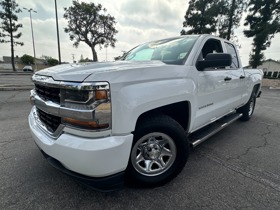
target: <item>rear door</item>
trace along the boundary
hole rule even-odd
[[[245,84],[245,76],[243,68],[241,67],[241,63],[239,60],[239,56],[238,56],[236,48],[232,43],[225,41],[224,43],[226,52],[232,55],[232,63],[230,66],[226,67],[227,71],[227,75],[230,79],[229,84],[227,84],[231,87],[229,92],[228,103],[230,107],[228,108],[234,109],[240,106],[242,103],[241,98],[242,100],[242,93],[244,92]]]

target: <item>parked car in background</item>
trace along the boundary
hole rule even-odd
[[[28,65],[27,65],[23,67],[23,71],[26,72],[33,72],[32,66]]]

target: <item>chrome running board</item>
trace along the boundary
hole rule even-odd
[[[205,127],[200,129],[189,135],[189,140],[192,147],[195,147],[203,142],[221,130],[237,120],[241,117],[242,117],[242,114],[238,113],[234,113],[224,117],[213,123]]]

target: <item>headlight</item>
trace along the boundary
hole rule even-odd
[[[85,83],[80,86],[72,87],[74,86],[65,86],[65,88],[62,88],[60,92],[60,98],[61,106],[72,109],[85,110],[92,110],[93,116],[93,120],[89,121],[84,121],[71,118],[62,118],[62,122],[65,124],[77,127],[84,129],[96,130],[111,129],[111,105],[110,90],[109,83],[105,82],[100,82],[98,83]]]
[[[79,86],[72,86],[68,85],[61,89],[60,96],[60,98],[61,106],[69,108],[79,109],[86,110],[91,110],[96,108],[99,104],[110,102],[110,92],[109,83],[105,82],[101,82],[99,83],[85,83]]]

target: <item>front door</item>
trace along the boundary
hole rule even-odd
[[[233,86],[231,72],[230,70],[224,67],[225,68],[212,68],[206,69],[202,71],[197,71],[198,76],[197,83],[197,104],[195,120],[194,124],[193,131],[198,129],[203,126],[212,122],[228,113],[235,107],[231,104],[231,100],[233,96]],[[201,50],[200,57],[199,55],[198,59],[204,59],[208,53],[222,53],[224,52],[221,41],[218,39],[211,38],[206,41]]]

